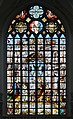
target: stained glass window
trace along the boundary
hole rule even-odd
[[[66,53],[66,33],[63,25],[59,18],[46,8],[38,5],[33,5],[35,6],[31,6],[24,10],[15,17],[12,21],[9,27],[7,35],[7,114],[10,115],[66,115],[67,111],[66,100]]]

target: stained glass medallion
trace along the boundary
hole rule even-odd
[[[31,16],[32,17],[36,19],[37,18],[41,18],[44,12],[42,7],[40,6],[33,6],[35,7],[31,7],[29,11],[29,13]]]
[[[28,9],[24,10],[16,16],[14,20],[13,19],[9,27],[7,37],[7,114],[10,115],[66,115],[67,111],[66,102],[67,95],[66,97],[66,48],[66,35],[64,27],[62,23],[56,15],[55,15],[49,10],[44,7],[36,5],[32,6],[31,5]]]
[[[41,22],[37,21],[33,21],[30,25],[30,30],[37,34],[39,32],[43,29],[43,24]]]

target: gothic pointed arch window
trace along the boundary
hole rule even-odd
[[[29,9],[25,9],[14,18],[11,23],[8,30],[7,37],[7,88],[7,115],[66,115],[67,111],[66,92],[66,35],[64,27],[61,21],[58,17],[48,9],[40,5],[34,5],[29,7],[27,8]]]

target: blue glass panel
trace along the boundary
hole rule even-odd
[[[23,39],[28,38],[25,33],[22,38]]]
[[[13,44],[13,38],[11,34],[9,34],[9,36],[7,38],[7,44]]]
[[[31,34],[30,38],[35,38],[33,34]]]
[[[39,18],[40,17],[41,18],[44,12],[43,11],[42,7],[38,6],[35,6],[30,8],[29,13],[31,16],[31,17],[35,18]]]
[[[49,38],[51,38],[48,33],[45,38],[51,39]]]
[[[16,35],[14,40],[15,44],[20,44],[20,38],[18,34]]]
[[[62,34],[60,38],[60,44],[66,44],[66,38],[64,34]]]
[[[37,37],[39,38],[43,38],[43,36],[41,34]]]
[[[52,43],[53,45],[58,44],[58,37],[55,33],[52,39]]]

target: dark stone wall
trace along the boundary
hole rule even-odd
[[[10,22],[16,15],[16,14],[24,8],[29,4],[29,5],[32,4],[32,5],[36,3],[37,4],[43,5],[48,7],[49,8],[58,16],[59,16],[59,17],[63,23],[66,30],[67,35],[68,34],[67,38],[68,44],[67,42],[68,46],[67,53],[68,53],[67,57],[68,61],[67,60],[68,65],[67,67],[68,73],[67,78],[68,76],[67,84],[68,98],[70,101],[69,100],[69,105],[71,105],[71,113],[69,110],[69,116],[67,117],[51,117],[47,118],[49,117],[44,117],[44,116],[40,118],[47,119],[60,119],[58,118],[65,119],[73,119],[73,59],[72,61],[73,57],[73,0],[0,0],[0,119],[27,119],[27,117],[5,117],[3,114],[5,107],[6,106],[2,104],[5,102],[5,90],[4,92],[5,87],[4,86],[6,82],[5,81],[5,77],[6,79],[5,74],[6,74],[5,69],[5,64],[6,60],[5,57],[6,51],[5,53],[6,48],[5,44],[6,40],[6,34],[8,26]],[[34,119],[39,119],[39,117],[34,117]],[[33,117],[28,117],[29,119],[31,118],[33,119]]]

